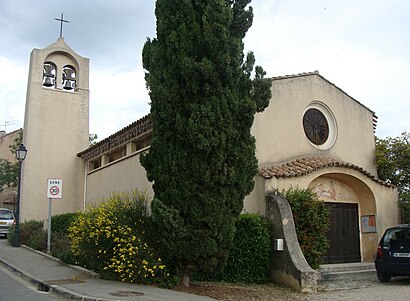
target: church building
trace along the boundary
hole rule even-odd
[[[396,188],[378,179],[374,163],[375,141],[374,132],[377,120],[375,113],[315,71],[311,72],[272,78],[272,97],[266,111],[256,114],[252,132],[256,139],[256,154],[259,164],[258,172],[255,176],[255,188],[244,200],[244,211],[265,214],[265,195],[273,191],[294,188],[311,188],[329,208],[331,213],[330,246],[327,258],[328,263],[371,261],[375,258],[377,243],[385,228],[400,222]],[[86,209],[88,204],[99,202],[114,192],[130,191],[137,188],[153,195],[152,184],[147,180],[145,171],[139,161],[140,155],[149,150],[152,132],[152,124],[149,114],[88,148],[89,60],[78,55],[61,39],[43,50],[34,49],[31,56],[24,129],[24,142],[29,152],[23,164],[23,185],[21,205],[22,220],[47,218],[46,182],[50,178],[61,178],[63,182],[63,197],[53,203],[53,214]]]

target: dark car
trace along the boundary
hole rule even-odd
[[[382,237],[378,246],[377,255],[375,262],[378,279],[382,282],[387,282],[394,276],[410,276],[410,224],[404,224],[402,225],[398,225],[387,229]]]

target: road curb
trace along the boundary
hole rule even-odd
[[[40,291],[46,291],[53,294],[61,296],[67,299],[75,300],[88,301],[118,301],[118,299],[107,299],[88,296],[84,295],[63,287],[59,285],[52,285],[48,284],[45,280],[39,279],[27,272],[21,269],[1,258],[0,259],[0,264],[8,270],[17,276],[30,283],[34,286]],[[33,249],[26,247],[28,249],[34,251]],[[47,257],[52,257],[48,255]]]

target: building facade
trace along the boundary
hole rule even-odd
[[[396,188],[379,180],[374,163],[375,139],[374,134],[377,118],[373,112],[316,72],[272,78],[272,97],[269,105],[264,112],[256,114],[252,132],[256,139],[256,154],[259,164],[253,191],[244,199],[244,211],[265,214],[265,195],[273,191],[295,188],[311,188],[331,211],[330,247],[326,259],[328,263],[345,262],[372,261],[376,253],[378,240],[385,228],[399,222]],[[139,189],[153,195],[152,187],[140,162],[140,155],[149,150],[152,131],[152,123],[149,114],[88,148],[88,60],[77,55],[61,39],[43,50],[34,50],[31,59],[26,108],[24,142],[29,152],[24,163],[23,176],[22,219],[44,219],[47,205],[45,188],[47,178],[62,178],[64,188],[62,200],[58,202],[53,214],[84,209],[91,203],[101,202],[115,192],[124,192]]]
[[[330,263],[366,261],[372,261],[375,256],[378,239],[385,228],[399,222],[396,188],[378,179],[376,169],[373,162],[375,148],[374,131],[377,120],[375,113],[351,97],[342,90],[324,78],[317,72],[272,78],[272,98],[268,107],[265,111],[256,115],[252,131],[256,139],[256,153],[259,164],[259,170],[256,176],[254,189],[244,202],[244,211],[265,213],[265,194],[277,190],[281,191],[291,188],[310,188],[326,203],[331,213],[330,248],[325,260]],[[152,128],[148,115],[134,123],[78,154],[84,161],[86,172],[86,185],[85,202],[98,202],[114,191],[128,191],[137,188],[153,193],[151,186],[145,176],[145,171],[139,161],[140,154],[148,150]]]
[[[15,145],[20,138],[21,137],[22,129],[21,129],[10,132],[0,131],[0,160],[6,160],[14,164],[16,161],[15,155],[10,151],[10,146]],[[1,187],[0,192],[0,207],[9,209],[14,210],[16,209],[17,189],[17,183],[13,183],[16,184],[10,187]]]
[[[265,203],[260,201],[264,194],[277,190],[281,191],[296,187],[313,189],[329,208],[331,213],[331,224],[329,236],[330,246],[326,259],[328,263],[371,261],[375,258],[378,241],[385,228],[399,222],[399,214],[396,188],[378,179],[376,167],[374,163],[375,145],[374,131],[377,120],[376,114],[316,72],[272,78],[272,97],[269,107],[263,112],[256,115],[253,130],[257,144],[256,151],[260,166],[254,190],[245,202],[249,211],[265,212]]]

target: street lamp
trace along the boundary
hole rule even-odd
[[[21,179],[21,175],[22,163],[26,156],[27,152],[27,151],[26,147],[22,144],[20,144],[20,145],[16,151],[15,156],[16,154],[16,159],[19,163],[18,180],[17,200],[16,219],[16,223],[14,233],[14,237],[12,245],[14,247],[20,247],[20,230],[19,226],[20,212],[20,193]]]

